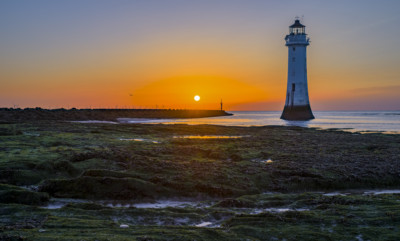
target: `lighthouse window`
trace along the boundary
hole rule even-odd
[[[295,62],[295,57],[294,58],[293,56],[292,61]]]
[[[297,50],[295,49],[297,48],[293,47],[293,51]]]

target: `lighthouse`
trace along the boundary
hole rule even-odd
[[[285,106],[280,119],[291,120],[307,120],[314,119],[313,113],[312,113],[309,101],[307,79],[307,72],[306,49],[309,44],[309,39],[305,31],[305,26],[301,24],[297,18],[292,26],[289,27],[289,34],[285,36],[286,45],[288,48],[288,64],[287,87]]]

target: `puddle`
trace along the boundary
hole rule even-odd
[[[57,203],[55,204],[49,204],[46,206],[42,206],[42,208],[49,209],[59,209],[66,205],[65,203]]]
[[[210,222],[203,222],[194,226],[197,227],[207,227],[213,224]]]
[[[41,206],[41,208],[50,209],[59,209],[63,207],[69,203],[92,203],[91,201],[80,199],[71,199],[53,198],[55,199],[51,199],[47,205],[43,206]]]
[[[32,191],[38,191],[39,186],[37,185],[29,185],[27,186],[20,186],[21,188]]]
[[[137,203],[126,201],[125,202],[109,200],[96,200],[98,201],[80,199],[52,198],[47,205],[40,207],[47,209],[59,209],[63,207],[69,203],[92,203],[102,205],[106,207],[117,208],[130,208],[130,207],[146,209],[161,209],[169,207],[180,208],[205,208],[210,207],[216,203],[216,201],[210,201],[212,200],[204,201],[187,201],[165,200],[160,200],[155,202]],[[318,192],[314,192],[325,196],[336,196],[359,195],[372,195],[395,194],[400,194],[400,189],[389,189],[387,190],[351,190],[337,191],[324,193]],[[264,212],[277,212],[300,211],[306,211],[310,209],[299,208],[301,209],[283,208],[266,208],[262,209],[258,208],[240,209],[231,208],[230,210],[236,213],[240,213],[257,214]],[[22,188],[34,190],[38,187],[33,185],[34,186],[23,186]],[[273,195],[278,193],[272,192],[266,192],[262,194],[269,194]]]
[[[99,203],[102,205],[107,207],[116,208],[126,208],[133,207],[133,205],[131,204],[127,204],[115,203],[117,204],[112,203],[108,203],[104,202],[105,203]]]
[[[158,119],[140,118],[117,118],[117,120],[119,123],[132,124],[155,124],[160,123],[171,122],[171,119]]]
[[[191,221],[189,217],[183,217],[181,218],[175,218],[174,221],[177,225],[181,225],[183,226],[188,225]]]
[[[87,120],[85,121],[71,121],[71,122],[76,123],[80,123],[87,124],[85,123],[89,124],[92,123],[107,124],[120,124],[117,122],[112,121],[108,121],[92,120]]]
[[[251,161],[256,162],[257,162],[265,164],[270,164],[274,162],[272,159],[254,159]]]
[[[273,160],[269,159],[268,160],[264,160],[258,161],[261,163],[269,164],[275,162]]]
[[[160,209],[170,207],[181,208],[185,208],[189,207],[198,208],[210,207],[210,206],[215,203],[211,202],[187,201],[179,201],[169,200],[159,201],[151,203],[128,203],[130,202],[119,203],[115,201],[109,200],[98,200],[96,201],[80,199],[69,199],[55,198],[51,199],[47,205],[40,207],[47,209],[59,209],[65,206],[70,203],[92,203],[101,205],[106,207],[117,208],[131,208],[129,207],[148,209]]]
[[[161,142],[157,141],[151,140],[148,139],[138,138],[121,138],[118,140],[124,141],[128,141],[143,142],[148,142],[157,144]]]
[[[335,192],[331,192],[329,193],[324,193],[321,195],[326,196],[345,196],[351,194],[349,193],[345,193]]]
[[[338,191],[326,193],[324,193],[321,195],[328,196],[338,196],[357,195],[373,195],[392,194],[400,194],[400,190],[396,189],[390,190],[392,189],[387,189],[389,190],[354,190]]]
[[[400,194],[400,190],[369,190],[371,191],[366,191],[365,190],[364,195],[372,195],[370,194],[374,195],[389,194]]]
[[[179,201],[170,201],[166,200],[168,201],[160,201],[153,203],[141,203],[133,204],[134,207],[138,208],[142,208],[157,209],[169,207],[176,207],[180,208],[191,207],[207,207],[211,205],[197,202]]]
[[[363,241],[362,235],[361,234],[355,237],[357,241]]]
[[[237,139],[245,137],[249,137],[247,136],[235,136],[217,135],[185,135],[181,136],[173,136],[173,138],[178,139]]]
[[[38,133],[33,133],[27,132],[23,132],[23,135],[29,136],[33,136],[38,137],[41,135]]]
[[[250,214],[258,214],[267,212],[274,213],[279,213],[293,211],[309,211],[309,209],[301,208],[296,209],[288,208],[267,208],[263,209],[255,209],[250,212]]]

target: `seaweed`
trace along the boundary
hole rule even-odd
[[[399,236],[400,212],[399,196],[395,194],[373,195],[363,193],[363,189],[386,188],[397,188],[400,184],[399,157],[400,135],[364,134],[355,135],[347,132],[296,127],[267,126],[263,127],[229,127],[206,125],[191,126],[187,125],[87,124],[46,120],[24,121],[2,121],[0,140],[2,144],[0,155],[0,239],[69,240],[133,240],[316,240],[342,240],[369,239],[394,240]],[[163,200],[187,201],[192,204],[175,207],[151,208],[135,208],[137,203],[157,203]],[[198,139],[173,138],[184,135],[215,135],[242,136],[242,138]],[[345,195],[324,195],[320,193],[329,191],[350,191]],[[45,209],[48,204],[63,202],[60,209]],[[151,141],[125,141],[130,139],[142,139]]]

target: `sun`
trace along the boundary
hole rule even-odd
[[[195,97],[194,95],[194,100],[197,101],[201,100],[200,99],[200,96],[196,95]]]

